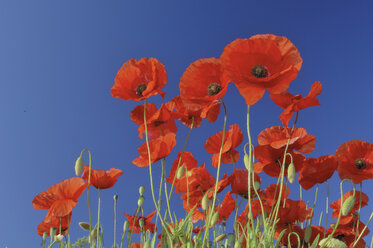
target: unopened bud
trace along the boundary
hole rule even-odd
[[[219,236],[215,238],[215,241],[216,243],[220,242],[226,238],[226,234],[223,234],[219,235]]]
[[[129,223],[126,219],[126,221],[124,221],[123,228],[123,232],[127,232],[125,231],[128,230],[129,226]]]
[[[249,155],[245,153],[244,158],[244,162],[246,169],[250,172],[252,172],[254,170],[253,165],[250,160]]]
[[[79,156],[76,161],[75,164],[75,172],[76,176],[79,176],[81,174],[83,167],[83,161],[82,156]]]
[[[255,181],[254,184],[254,189],[258,191],[260,189],[261,183],[259,181]]]
[[[328,242],[328,238],[324,238],[319,242],[319,246],[323,246],[327,248],[347,248],[347,246],[343,241],[333,238],[331,238]]]
[[[144,201],[144,197],[142,196],[140,196],[138,200],[138,207],[142,207]]]
[[[185,165],[185,163],[180,167],[179,167],[177,171],[176,178],[179,179],[183,177],[185,170],[186,163]]]
[[[342,208],[342,215],[344,216],[349,215],[347,214],[351,211],[355,204],[355,197],[353,195],[349,196],[343,203]]]
[[[43,234],[43,240],[47,240],[46,239],[48,235],[47,231],[46,233],[45,231]]]
[[[144,225],[145,223],[143,218],[140,218],[139,221],[139,225],[142,230],[144,227]]]
[[[93,228],[95,229],[92,229],[89,237],[89,241],[93,243],[95,243],[97,239],[97,227]]]
[[[80,222],[78,223],[80,227],[84,230],[89,230],[90,228],[90,227],[89,223],[84,222]]]
[[[51,227],[50,230],[50,237],[54,237],[56,233],[57,229],[55,227]]]
[[[291,162],[287,169],[287,173],[288,181],[291,183],[293,183],[295,179],[296,174],[295,170],[295,166],[294,166],[293,162]]]
[[[209,201],[208,193],[206,193],[203,197],[201,203],[201,205],[202,209],[206,211],[208,209]]]
[[[145,187],[144,186],[140,186],[139,189],[139,193],[141,197],[145,192]]]
[[[113,197],[114,201],[117,201],[118,199],[118,195],[116,193]]]
[[[59,234],[55,236],[55,239],[57,242],[61,242],[64,236],[61,234]]]
[[[312,228],[311,226],[307,226],[305,229],[304,237],[304,241],[307,243],[309,243],[311,238],[312,232]]]
[[[215,212],[212,217],[211,224],[213,226],[218,222],[219,218],[219,212]]]

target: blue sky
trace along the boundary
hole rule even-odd
[[[103,192],[103,218],[107,247],[112,245],[112,195],[119,193],[118,214],[119,224],[126,220],[121,212],[133,213],[137,202],[137,187],[148,184],[148,169],[136,167],[130,162],[138,156],[137,147],[143,143],[137,136],[137,126],[129,120],[129,113],[138,104],[113,98],[110,93],[116,73],[123,63],[130,58],[155,57],[166,66],[169,81],[165,88],[167,101],[179,93],[178,81],[187,66],[198,58],[219,57],[224,47],[236,38],[248,38],[255,34],[270,33],[287,37],[297,46],[304,61],[300,72],[289,88],[290,93],[306,95],[314,81],[319,80],[323,85],[323,91],[319,98],[321,106],[308,109],[300,113],[299,125],[317,137],[316,148],[311,157],[333,154],[340,144],[353,139],[360,139],[373,143],[372,126],[372,80],[370,76],[373,52],[372,16],[371,11],[373,4],[368,1],[242,1],[100,1],[94,0],[70,1],[16,1],[6,0],[0,2],[0,140],[0,193],[2,198],[0,206],[0,247],[37,247],[41,241],[35,230],[47,211],[33,210],[31,202],[34,196],[54,184],[74,175],[74,163],[82,148],[90,148],[93,154],[93,166],[98,169],[121,168],[124,172],[116,186]],[[263,128],[281,124],[277,116],[282,112],[266,95],[252,109],[252,133],[255,137]],[[202,146],[206,138],[222,129],[222,114],[215,124],[204,122],[201,127],[193,132],[187,150],[192,151],[199,163],[210,162],[210,157]],[[244,131],[246,107],[236,88],[231,84],[224,99],[228,107],[228,124],[238,123]],[[83,233],[76,224],[80,221],[87,221],[87,207],[84,195],[74,210],[71,231],[73,240]],[[178,143],[167,164],[172,164],[177,150],[181,149],[187,129],[179,124]],[[335,174],[331,182],[331,202],[337,199],[339,178]],[[147,189],[145,207],[146,214],[154,210],[151,197]],[[369,206],[362,211],[365,222],[370,214]],[[312,203],[314,191],[304,194]],[[160,104],[160,96],[152,97],[150,101]],[[319,199],[323,199],[326,187],[322,185]],[[373,182],[364,182],[363,187],[367,189],[373,186]],[[174,195],[174,204],[181,206],[180,198]],[[274,179],[265,177],[264,184],[272,183]],[[155,174],[160,175],[160,166],[155,165]],[[183,212],[180,207],[175,209],[180,216]],[[293,199],[297,197],[297,186],[294,190]],[[230,171],[227,164],[223,170]],[[372,198],[371,192],[365,192]]]

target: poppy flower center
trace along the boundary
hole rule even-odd
[[[260,64],[258,65],[253,66],[252,70],[251,71],[252,75],[257,78],[264,78],[268,76],[268,71],[267,67],[264,66]]]
[[[209,85],[207,90],[208,94],[212,96],[217,94],[221,91],[221,87],[220,84],[213,82],[215,83],[212,83]]]
[[[147,86],[145,85],[147,84],[139,84],[136,89],[136,94],[139,96],[143,96],[143,91],[145,91]]]
[[[363,158],[359,158],[355,160],[355,167],[360,170],[361,169],[365,169],[366,167],[366,163],[364,159]]]
[[[345,235],[343,234],[341,234],[335,237],[335,238],[339,240],[344,242]]]
[[[164,123],[163,121],[156,121],[155,120],[154,125],[157,127]]]

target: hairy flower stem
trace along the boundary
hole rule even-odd
[[[360,215],[362,200],[362,181],[360,184],[359,202],[358,216],[357,219],[356,228],[354,242],[356,242],[358,231],[359,229]]]
[[[116,234],[117,218],[117,197],[114,197],[114,241],[113,248],[116,248]]]
[[[166,225],[164,223],[155,197],[153,181],[152,170],[151,153],[149,143],[147,126],[146,113],[147,98],[144,101],[144,121],[145,131],[146,143],[149,161],[149,171],[151,190],[152,196],[155,207],[157,211],[157,214],[160,220],[161,220],[162,226],[166,231],[168,237],[170,238],[170,235]]]
[[[252,166],[252,144],[250,128],[250,114],[249,116],[250,109],[250,105],[247,105],[247,132],[249,144],[248,143],[249,148],[249,152],[248,179],[248,194],[249,216],[250,221],[253,225],[254,222],[252,214],[251,195],[251,175],[253,172],[252,170],[251,172]],[[248,234],[250,231],[249,227],[247,230]],[[247,226],[250,227],[250,225]],[[246,149],[245,152],[246,154]]]
[[[212,205],[214,208],[216,201],[217,191],[220,173],[221,163],[222,150],[223,150],[225,135],[226,129],[227,115],[227,111],[226,106],[223,100],[221,98],[220,100],[224,109],[224,121],[222,137],[222,141],[219,153],[218,165],[217,170],[216,180],[213,198]],[[209,230],[212,217],[214,213],[214,211],[210,211],[207,218],[205,235],[204,236],[203,240],[202,247],[205,247],[205,244],[207,239],[209,235]]]
[[[97,227],[97,243],[96,247],[98,248],[101,247],[100,232],[100,207],[101,203],[100,192],[100,188],[98,188],[98,210]]]
[[[327,190],[326,205],[326,210],[325,221],[324,236],[326,235],[326,231],[328,228],[328,221],[329,205],[329,184],[327,180],[326,183]]]

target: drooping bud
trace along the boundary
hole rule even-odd
[[[252,172],[254,170],[253,165],[250,161],[249,155],[245,153],[244,158],[244,162],[246,169],[250,172]]]
[[[123,232],[126,232],[128,230],[129,226],[129,222],[126,220],[125,222],[124,220],[123,228]]]
[[[82,172],[84,162],[83,161],[82,156],[79,156],[76,161],[75,164],[75,172],[76,176],[79,176]]]
[[[226,234],[222,234],[218,236],[215,238],[215,243],[216,243],[220,242],[226,238]]]
[[[287,173],[288,181],[291,183],[293,183],[295,179],[296,174],[295,167],[293,163],[294,162],[291,162],[288,167],[287,169]]]
[[[312,232],[312,228],[311,226],[307,226],[305,229],[304,237],[304,241],[307,243],[309,243],[311,238]]]
[[[202,209],[206,211],[208,209],[209,201],[208,193],[206,193],[203,197],[201,203],[201,205]]]
[[[144,201],[144,197],[142,196],[140,196],[138,200],[138,207],[142,207]]]
[[[114,201],[117,201],[118,199],[118,195],[116,193],[113,197]]]
[[[177,179],[181,179],[179,178],[183,177],[185,170],[185,163],[180,167],[178,169],[176,175]]]
[[[344,216],[349,215],[347,214],[351,211],[355,204],[355,197],[356,196],[352,195],[350,196],[343,202],[342,209],[342,215]]]
[[[145,224],[144,218],[140,218],[139,221],[139,225],[141,229],[143,229]]]
[[[215,212],[212,217],[211,224],[213,226],[215,226],[219,219],[219,212]]]
[[[139,189],[139,193],[141,197],[145,192],[145,187],[144,186],[140,186]]]
[[[90,227],[89,223],[84,222],[80,222],[78,223],[80,227],[84,230],[89,230],[90,228]]]
[[[328,248],[347,248],[347,246],[343,241],[333,238],[332,238],[328,241],[327,242],[328,238],[324,238],[319,242],[319,246],[322,246]]]

